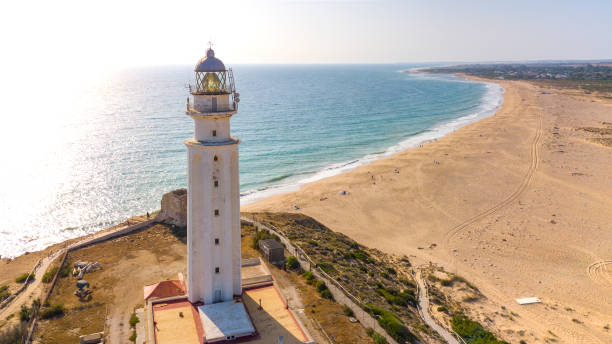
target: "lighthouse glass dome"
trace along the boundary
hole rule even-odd
[[[207,51],[206,56],[199,61],[195,69],[195,85],[190,85],[190,90],[192,94],[228,94],[233,93],[234,89],[233,76],[231,69],[227,70],[222,61],[215,57],[213,50],[209,48]]]

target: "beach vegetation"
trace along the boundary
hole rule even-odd
[[[334,274],[338,272],[335,268],[334,265],[328,262],[321,262],[317,263],[318,268],[319,268],[328,274]]]
[[[400,291],[391,288],[387,289],[381,286],[375,290],[379,295],[383,296],[388,303],[392,305],[398,305],[404,307],[411,306],[416,307],[417,302],[413,290],[408,290]]]
[[[311,271],[306,271],[302,274],[308,284],[313,284],[314,280],[316,279]]]
[[[371,337],[375,344],[388,344],[388,342],[386,338],[371,328],[367,328],[366,331],[367,335]]]
[[[60,268],[56,266],[51,268],[46,271],[42,278],[42,282],[44,283],[48,283],[52,282],[53,279],[56,273],[57,273],[59,269]]]
[[[65,309],[63,305],[58,303],[57,303],[43,309],[40,314],[42,319],[49,319],[61,316],[65,314]]]
[[[19,317],[20,321],[26,322],[29,321],[32,315],[32,310],[31,308],[24,304],[22,304],[19,313]]]
[[[287,259],[287,268],[291,270],[297,270],[301,267],[300,266],[298,259],[294,256],[289,256]]]
[[[2,285],[4,286],[0,286],[0,302],[8,298],[11,294],[9,290],[7,289],[9,288],[8,285]]]
[[[488,331],[479,323],[470,319],[462,314],[457,314],[452,317],[451,321],[452,329],[469,344],[508,344],[507,342],[497,339],[494,334]]]
[[[133,312],[129,320],[129,324],[131,328],[135,328],[136,324],[138,324],[140,321],[138,317],[138,316],[134,313]]]
[[[27,278],[31,276],[30,273],[24,273],[15,279],[15,282],[18,283],[24,283],[29,279]]]
[[[402,343],[408,342],[413,343],[417,342],[417,337],[392,313],[382,308],[372,305],[368,305],[366,311],[376,316],[378,320],[379,325],[393,338],[399,342]]]

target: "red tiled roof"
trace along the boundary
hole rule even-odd
[[[184,282],[179,280],[167,280],[152,285],[144,286],[144,299],[147,300],[151,298],[164,298],[184,295],[186,292]]]

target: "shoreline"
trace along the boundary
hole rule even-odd
[[[571,90],[542,88],[530,82],[499,80],[506,90],[503,105],[494,115],[467,125],[434,142],[414,149],[410,149],[335,176],[304,185],[297,191],[270,197],[242,207],[245,212],[297,212],[311,217],[333,230],[344,234],[360,243],[386,252],[408,256],[418,264],[436,264],[462,276],[478,287],[487,296],[487,301],[468,304],[474,318],[493,327],[508,342],[539,341],[552,333],[570,342],[586,338],[593,343],[610,343],[612,336],[605,328],[612,314],[612,295],[608,292],[612,278],[611,266],[609,219],[612,189],[612,148],[597,143],[602,134],[595,134],[591,128],[610,128],[609,117],[612,112],[611,100]],[[544,303],[531,307],[520,307],[514,299],[537,295]],[[498,314],[501,306],[516,315],[509,319]]]
[[[241,193],[241,206],[245,206],[273,196],[297,191],[304,185],[341,174],[386,158],[398,153],[421,146],[440,139],[447,135],[468,125],[494,115],[500,109],[503,104],[505,89],[499,84],[488,80],[470,77],[466,75],[449,74],[443,76],[451,76],[463,79],[469,82],[482,83],[487,89],[481,99],[481,103],[476,112],[437,124],[415,135],[406,137],[397,143],[386,148],[381,152],[370,153],[358,158],[331,164],[318,171],[300,173],[283,179],[286,183],[274,184]],[[430,67],[424,67],[408,70],[397,71],[401,73],[419,73],[426,75],[425,70]],[[423,71],[413,72],[418,69]],[[303,179],[303,175],[309,176]]]
[[[406,137],[395,144],[387,147],[382,151],[367,154],[358,158],[330,164],[318,171],[306,172],[299,173],[282,179],[281,183],[268,185],[257,189],[240,192],[241,206],[245,206],[273,196],[297,191],[304,185],[351,171],[360,166],[364,166],[407,150],[433,142],[465,126],[494,115],[499,109],[503,103],[504,89],[497,84],[486,80],[472,80],[462,75],[447,74],[443,76],[452,76],[464,79],[469,82],[483,83],[487,89],[482,96],[480,104],[476,111],[467,115],[439,123],[415,135]],[[65,238],[61,241],[52,243],[45,247],[38,250],[23,252],[17,256],[0,255],[0,258],[14,258],[31,253],[44,251],[48,248],[101,232],[120,225],[123,221],[119,221],[100,228],[90,233],[83,233],[77,236]],[[405,74],[408,71],[397,71]],[[423,67],[424,71],[430,67]],[[83,228],[77,231],[84,232]]]

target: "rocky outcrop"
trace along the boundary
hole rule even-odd
[[[155,219],[156,221],[181,227],[186,227],[187,223],[187,191],[184,187],[180,189],[174,190],[163,195],[161,202],[161,210]]]

